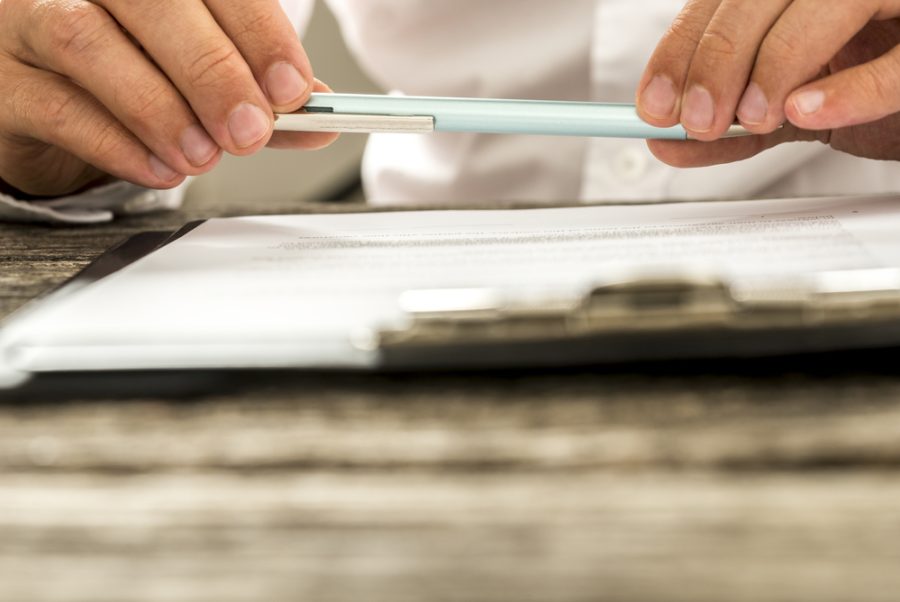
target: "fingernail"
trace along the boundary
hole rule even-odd
[[[307,89],[308,83],[294,66],[284,61],[271,67],[266,76],[266,86],[271,102],[276,105],[288,105],[299,98]]]
[[[682,113],[682,120],[685,127],[691,131],[700,132],[706,132],[712,129],[715,116],[715,107],[713,98],[709,91],[701,85],[696,85],[691,88],[686,96]]]
[[[739,105],[737,114],[740,121],[746,124],[754,125],[761,124],[765,121],[768,114],[768,100],[760,87],[754,82],[749,85]]]
[[[819,90],[811,90],[798,93],[793,98],[793,102],[797,110],[804,115],[811,115],[821,110],[824,105],[826,96],[824,92]]]
[[[159,180],[163,182],[170,182],[175,179],[180,175],[154,155],[152,153],[149,158],[149,164],[152,171]]]
[[[674,85],[668,77],[657,75],[651,81],[645,89],[641,98],[641,107],[648,114],[654,117],[662,118],[670,116],[673,112],[677,101],[677,97]]]
[[[271,124],[268,115],[257,106],[247,103],[242,103],[233,111],[228,120],[228,128],[235,145],[240,148],[246,148],[254,145],[267,135]]]
[[[185,129],[182,134],[180,144],[182,151],[190,163],[197,168],[207,164],[215,155],[219,149],[218,145],[211,139],[204,129],[197,125],[192,125]]]

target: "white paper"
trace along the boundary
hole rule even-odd
[[[693,268],[745,280],[789,277],[824,271],[900,267],[900,198],[844,198],[593,207],[510,211],[446,211],[231,218],[209,221],[176,242],[96,284],[37,309],[7,329],[1,344],[7,362],[22,370],[283,366],[356,367],[371,365],[374,355],[350,344],[356,332],[405,322],[397,301],[404,291],[427,289],[490,288],[509,298],[580,296],[611,271],[630,267],[657,272]]]

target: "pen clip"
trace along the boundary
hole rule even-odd
[[[435,128],[435,120],[433,116],[410,116],[347,114],[319,111],[301,111],[294,113],[276,115],[275,129],[279,131],[353,133],[360,134],[371,133],[432,133]]]

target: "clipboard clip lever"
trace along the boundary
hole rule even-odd
[[[609,336],[689,333],[699,331],[745,332],[779,329],[799,329],[900,319],[900,269],[877,269],[816,273],[800,279],[793,277],[766,281],[764,285],[753,282],[731,282],[721,277],[700,274],[629,276],[600,282],[579,299],[532,298],[510,299],[491,289],[414,290],[402,294],[399,302],[407,318],[404,326],[386,328],[366,336],[359,348],[383,350],[454,345],[484,345],[542,341],[560,341]]]

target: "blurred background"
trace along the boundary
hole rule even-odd
[[[328,149],[314,153],[266,150],[250,158],[238,158],[226,155],[220,165],[211,173],[194,181],[188,194],[188,200],[214,200],[223,204],[284,199],[313,200],[343,199],[361,195],[358,185],[360,164],[366,141],[366,135],[343,136]],[[331,12],[323,2],[317,1],[314,16],[303,41],[319,79],[326,81],[335,91],[359,93],[380,92],[379,87],[366,77],[345,45],[338,26]]]

